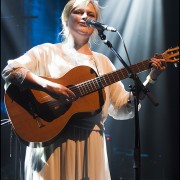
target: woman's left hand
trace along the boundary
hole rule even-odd
[[[152,80],[156,80],[157,78],[161,73],[162,72],[165,70],[166,70],[167,65],[165,59],[163,59],[161,55],[157,54],[154,54],[156,55],[152,58],[151,59],[151,64],[152,68],[151,69],[150,76]]]

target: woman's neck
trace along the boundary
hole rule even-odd
[[[80,53],[88,55],[92,55],[92,52],[89,47],[88,43],[84,44],[76,44],[75,42],[74,48]]]
[[[92,51],[91,50],[89,47],[88,39],[87,38],[85,39],[80,38],[78,39],[74,39],[73,36],[69,35],[68,39],[67,39],[64,41],[66,45],[67,44],[69,47],[73,47],[74,49],[80,53],[88,55],[92,55]]]

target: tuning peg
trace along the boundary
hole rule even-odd
[[[179,67],[178,66],[178,64],[177,63],[173,63],[175,68]]]

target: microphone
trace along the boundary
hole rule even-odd
[[[85,22],[87,25],[87,26],[96,28],[96,29],[101,31],[105,30],[113,32],[114,32],[118,31],[114,28],[109,26],[96,21],[92,19],[88,19],[84,18],[83,20],[85,20]]]

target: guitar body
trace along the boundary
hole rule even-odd
[[[35,147],[40,144],[44,147],[54,141],[61,133],[66,125],[70,120],[76,120],[89,117],[98,114],[101,110],[104,103],[105,95],[104,89],[99,90],[88,94],[79,98],[71,104],[62,104],[57,100],[53,98],[47,94],[41,91],[33,90],[26,90],[22,91],[16,86],[10,85],[4,97],[6,108],[14,129],[16,133],[20,138],[26,145]],[[85,66],[80,66],[71,70],[61,78],[57,79],[45,78],[49,80],[63,85],[67,87],[70,87],[83,82],[97,77],[96,72],[92,68]]]

